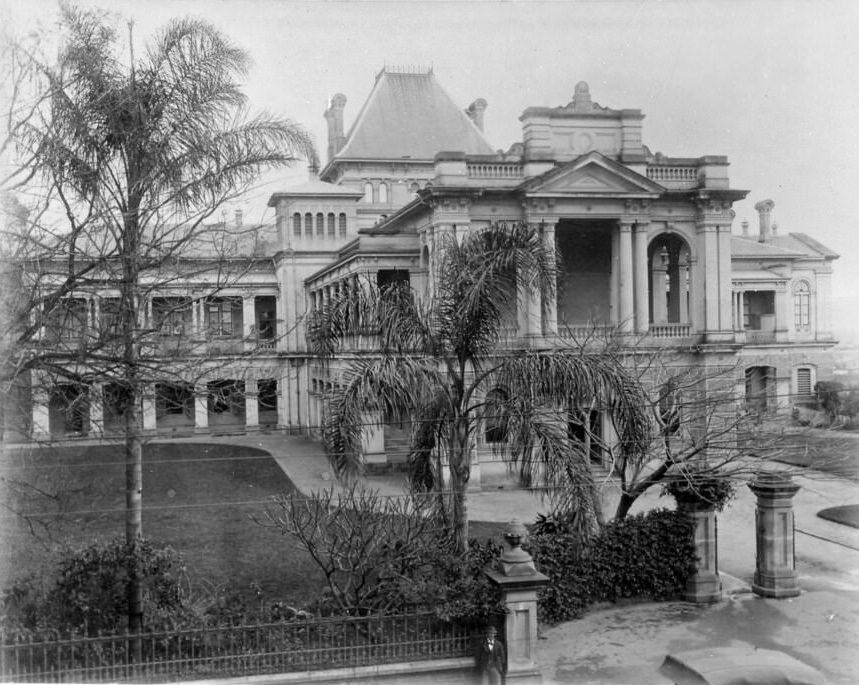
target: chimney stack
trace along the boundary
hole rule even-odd
[[[482,98],[479,98],[472,102],[466,111],[466,113],[475,124],[480,131],[484,132],[484,113],[488,105],[486,100]]]
[[[243,211],[240,209],[236,209],[234,215],[235,226],[238,228],[241,228],[243,224]]]
[[[748,220],[744,219],[741,224],[742,230],[742,234],[744,237],[748,237],[749,231],[749,224]]]
[[[328,159],[329,161],[341,150],[345,143],[345,138],[343,120],[343,112],[347,99],[344,94],[338,93],[331,98],[329,105],[324,114],[328,125]]]
[[[770,199],[766,199],[755,204],[755,209],[759,214],[760,225],[759,242],[766,242],[770,239],[772,234],[771,227],[771,213],[774,207],[774,202]]]

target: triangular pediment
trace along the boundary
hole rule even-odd
[[[666,190],[658,184],[614,161],[609,159],[598,153],[590,153],[529,181],[524,189],[527,194],[552,195],[608,194],[615,196],[631,195],[636,196],[646,195],[657,196]]]

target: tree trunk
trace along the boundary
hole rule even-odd
[[[142,629],[143,613],[139,555],[139,544],[142,539],[142,445],[140,422],[140,393],[137,388],[131,388],[129,403],[125,418],[126,510],[126,543],[128,554],[128,580],[127,595],[129,616],[128,624],[130,632],[138,632]]]
[[[614,516],[614,520],[622,520],[627,516],[632,506],[638,497],[638,493],[629,493],[625,492],[621,494]]]
[[[469,529],[468,522],[467,489],[470,473],[470,456],[468,423],[466,417],[458,417],[453,421],[452,433],[449,445],[450,478],[451,484],[453,533],[458,551],[463,552],[467,551]]]

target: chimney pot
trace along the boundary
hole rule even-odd
[[[482,133],[484,130],[484,113],[488,105],[486,100],[482,98],[479,98],[472,102],[466,111],[466,113]]]
[[[328,155],[329,161],[340,151],[345,143],[345,138],[343,120],[343,113],[347,100],[346,96],[341,93],[337,93],[330,100],[329,105],[324,114],[328,124]]]
[[[770,199],[766,199],[755,204],[755,209],[759,214],[759,223],[760,229],[758,242],[765,242],[769,240],[772,234],[771,229],[771,222],[772,220],[771,213],[774,207],[774,202]]]

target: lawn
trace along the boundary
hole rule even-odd
[[[281,601],[299,608],[321,588],[322,578],[306,552],[291,539],[255,522],[264,518],[266,508],[276,494],[294,492],[294,485],[266,452],[254,448],[202,443],[146,444],[144,452],[143,534],[153,542],[169,545],[181,553],[196,591],[205,592],[214,590],[254,601],[258,587],[265,602]],[[68,545],[79,546],[100,538],[124,537],[125,480],[122,445],[39,447],[4,450],[0,479],[0,503],[6,511],[0,513],[0,586],[8,585],[8,581],[45,566]],[[472,522],[471,535],[479,539],[499,538],[506,524]],[[11,512],[21,512],[31,515],[29,524]]]
[[[262,450],[222,444],[146,444],[144,451],[143,531],[146,537],[156,543],[170,545],[180,552],[197,590],[222,588],[250,599],[259,585],[265,598],[299,605],[321,581],[307,554],[274,530],[257,524],[254,519],[264,519],[265,509],[275,494],[294,492],[294,486],[270,456]],[[8,580],[37,568],[62,551],[65,545],[78,546],[98,538],[124,537],[125,480],[122,445],[97,445],[5,450],[2,474],[2,503],[6,511],[0,519],[2,546],[0,578]],[[9,508],[34,515],[29,525],[9,513]]]
[[[797,433],[791,441],[791,446],[780,453],[776,460],[795,466],[809,467],[859,482],[859,435],[853,432],[833,431],[814,431],[806,433]]]

